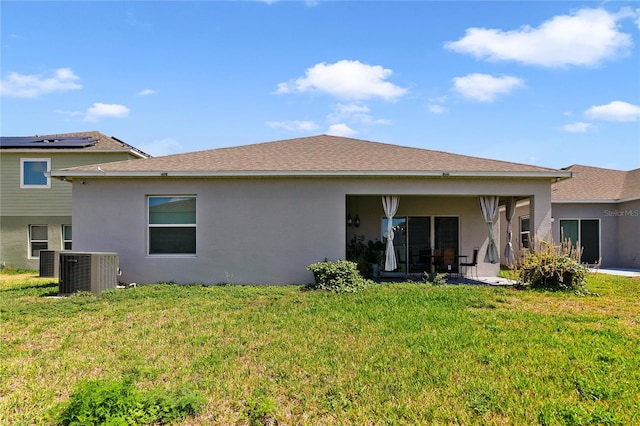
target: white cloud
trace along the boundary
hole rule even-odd
[[[432,104],[428,106],[428,110],[430,113],[437,114],[441,114],[447,112],[448,110],[447,108],[441,105],[436,104]]]
[[[586,118],[606,121],[625,122],[639,121],[640,117],[640,106],[621,101],[613,101],[605,105],[593,106],[584,112]]]
[[[125,105],[116,104],[94,103],[92,107],[88,108],[87,112],[83,121],[87,121],[91,122],[99,120],[101,118],[124,118],[129,114],[130,110]]]
[[[334,111],[327,116],[328,121],[335,123],[339,122],[348,121],[356,122],[364,124],[379,124],[386,125],[391,124],[390,120],[382,119],[375,119],[369,114],[370,110],[368,106],[356,103],[350,104],[338,104],[334,106]]]
[[[571,15],[556,16],[536,28],[524,26],[517,30],[503,31],[498,29],[468,28],[465,36],[458,41],[445,43],[445,48],[461,53],[467,53],[479,58],[497,61],[505,60],[546,67],[558,67],[570,65],[579,66],[595,65],[606,59],[614,58],[628,53],[633,44],[631,36],[618,30],[617,21],[630,16],[629,10],[624,10],[617,14],[610,13],[602,9],[581,9]]]
[[[149,143],[145,143],[138,145],[139,149],[153,156],[161,156],[184,152],[184,148],[181,143],[177,140],[172,138],[156,139]]]
[[[563,131],[570,133],[585,133],[592,127],[592,123],[579,122],[575,122],[575,123],[564,125],[562,128]]]
[[[84,114],[83,112],[79,111],[69,111],[57,109],[53,112],[60,114],[72,116],[80,116]]]
[[[9,73],[7,77],[0,82],[0,93],[5,96],[24,98],[37,98],[45,94],[56,92],[63,92],[82,89],[82,85],[78,83],[79,77],[75,75],[70,68],[60,68],[53,71],[49,77],[42,74],[32,75],[24,75],[14,72]]]
[[[343,60],[332,64],[320,63],[306,70],[305,76],[285,83],[278,84],[277,94],[315,92],[325,93],[343,99],[362,100],[379,97],[390,102],[404,95],[408,90],[386,81],[391,75],[393,70],[365,64],[358,61]]]
[[[328,127],[327,134],[337,136],[341,136],[348,137],[357,134],[357,132],[349,127],[345,124],[343,123],[339,123],[341,124],[334,124]]]
[[[363,114],[367,114],[370,112],[370,108],[365,105],[354,103],[350,104],[339,104],[335,105],[334,110],[330,117],[338,119],[342,117],[349,117],[355,115]]]
[[[269,121],[265,123],[268,126],[274,128],[281,128],[286,130],[295,131],[311,131],[317,129],[318,125],[312,121],[306,121],[292,120],[290,121]]]
[[[137,95],[142,96],[147,96],[152,95],[157,93],[155,90],[151,89],[144,89],[138,92],[137,91]]]
[[[510,76],[495,77],[487,74],[474,73],[461,77],[455,77],[453,80],[454,86],[452,90],[467,98],[473,99],[482,102],[491,102],[499,95],[507,94],[520,87],[524,86],[523,80]]]

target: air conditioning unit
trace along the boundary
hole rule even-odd
[[[39,276],[42,277],[58,278],[59,268],[59,251],[51,250],[40,250],[39,255]]]
[[[119,258],[117,253],[95,252],[68,252],[59,252],[59,294],[71,294],[80,291],[89,291],[97,295],[101,293],[103,290],[116,288],[118,282]]]

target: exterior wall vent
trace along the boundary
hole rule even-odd
[[[59,251],[51,250],[40,250],[39,255],[39,276],[42,277],[58,278],[59,270]]]
[[[118,281],[119,257],[117,253],[92,252],[59,252],[59,294],[71,294],[80,291],[89,291],[96,295],[107,289],[113,289],[117,287]]]

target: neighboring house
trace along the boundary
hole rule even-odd
[[[22,268],[37,269],[39,265],[39,251],[46,249],[58,250],[75,248],[72,233],[72,188],[70,184],[49,177],[50,169],[125,160],[148,158],[148,155],[115,138],[106,136],[98,132],[74,133],[20,137],[0,137],[0,267],[10,266]]]
[[[454,254],[471,256],[475,246],[480,248],[478,271],[480,275],[495,275],[499,268],[499,255],[492,261],[485,257],[493,240],[501,251],[504,245],[499,236],[499,223],[489,226],[481,213],[480,199],[485,200],[485,212],[498,209],[497,203],[511,197],[528,200],[531,233],[547,234],[551,227],[551,182],[571,176],[572,172],[340,137],[321,135],[316,136],[122,162],[54,170],[51,175],[70,182],[73,187],[74,250],[119,252],[123,282],[228,283],[253,284],[300,284],[314,281],[306,266],[316,261],[344,259],[348,242],[356,235],[363,235],[366,240],[383,240],[388,228],[394,231],[392,256],[396,264],[389,268],[397,274],[416,273],[431,269],[436,250],[452,249]],[[387,199],[386,213],[381,201]]]
[[[551,231],[546,235],[538,235],[539,238],[558,246],[563,240],[582,248],[581,263],[594,265],[601,261],[601,267],[622,268],[640,268],[640,169],[625,171],[600,168],[581,165],[573,165],[563,169],[571,173],[573,177],[567,180],[561,180],[551,185],[552,224]],[[532,245],[531,221],[529,211],[528,200],[524,199],[518,202],[512,222],[513,232],[513,243],[516,253],[521,254]],[[506,223],[505,208],[501,212],[501,223]],[[506,264],[506,257],[502,254],[501,263]],[[503,226],[501,238],[505,238],[506,232]]]
[[[576,176],[572,179],[552,184],[552,215],[554,219],[552,226],[554,241],[560,241],[564,237],[579,245],[583,250],[581,262],[593,264],[601,259],[601,267],[640,268],[640,169],[624,171],[577,165],[565,168]]]

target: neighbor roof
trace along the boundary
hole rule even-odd
[[[564,169],[576,173],[572,179],[557,182],[552,185],[552,201],[593,201],[597,202],[610,201],[619,201],[640,198],[640,168],[629,171],[625,171],[579,165],[573,165]]]
[[[114,137],[107,136],[97,131],[90,131],[88,132],[81,132],[41,135],[29,136],[7,137],[0,137],[0,148],[4,150],[27,150],[31,152],[39,150],[58,150],[67,152],[90,151],[113,151],[128,152],[137,157],[142,158],[151,157],[142,151]]]
[[[494,176],[513,175],[522,175],[544,177],[569,177],[571,173],[553,169],[429,150],[335,136],[320,135],[315,136],[165,156],[139,160],[78,167],[56,171],[53,176],[229,176],[340,175],[404,175],[408,176],[423,175],[459,175],[463,176],[480,175]]]

